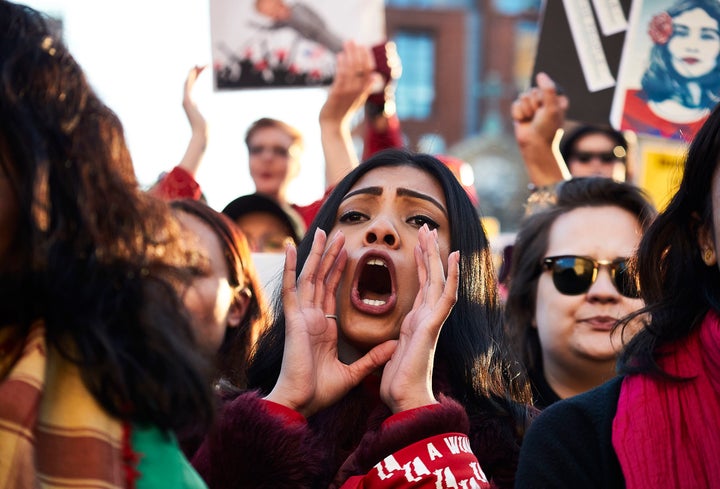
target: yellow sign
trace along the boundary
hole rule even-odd
[[[642,167],[638,182],[638,186],[644,189],[648,194],[659,211],[663,210],[678,189],[683,173],[685,153],[685,148],[680,146],[661,146],[653,146],[641,147],[640,152]]]

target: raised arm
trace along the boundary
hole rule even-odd
[[[191,127],[192,133],[185,153],[178,166],[185,170],[194,177],[200,165],[207,146],[208,136],[208,129],[206,121],[192,96],[192,91],[196,81],[201,72],[205,69],[205,66],[196,66],[191,68],[185,81],[183,103],[183,107]]]
[[[207,125],[192,96],[192,91],[196,80],[200,73],[204,70],[205,66],[196,66],[191,68],[186,78],[184,87],[183,106],[192,130],[191,137],[184,155],[178,165],[168,172],[163,174],[155,184],[149,189],[150,193],[157,197],[168,200],[183,198],[194,199],[196,200],[202,198],[202,192],[200,186],[195,178],[206,148],[208,138]]]
[[[555,155],[553,146],[556,135],[564,122],[565,114],[569,104],[567,97],[558,93],[557,88],[553,80],[546,73],[538,73],[536,78],[537,86],[521,94],[512,104],[511,113],[514,123],[515,137],[528,172],[529,179],[536,186],[550,185],[570,178],[570,173],[564,161]]]
[[[375,69],[382,77],[382,85],[370,94],[365,105],[364,139],[362,160],[365,160],[377,152],[389,148],[400,148],[404,146],[403,137],[395,102],[395,93],[398,81],[402,73],[402,64],[394,42],[389,41],[384,43],[373,46],[372,51],[375,61]]]
[[[358,157],[352,141],[350,126],[352,116],[365,102],[378,75],[373,72],[373,60],[368,48],[350,41],[345,43],[343,51],[337,55],[337,61],[335,78],[329,90],[328,97],[319,114],[322,147],[325,159],[326,188],[333,186],[358,164]]]

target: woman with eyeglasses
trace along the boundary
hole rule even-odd
[[[596,389],[549,407],[535,420],[523,442],[516,482],[517,488],[653,488],[662,487],[707,489],[720,487],[720,295],[720,270],[718,264],[720,243],[720,105],[716,107],[690,145],[680,186],[665,210],[659,214],[642,238],[637,253],[640,294],[646,305],[620,324],[620,328],[642,318],[646,324],[625,347],[619,359],[619,376]]]
[[[605,178],[591,177],[568,180],[558,187],[556,200],[525,219],[517,236],[513,251],[506,308],[506,326],[516,348],[528,371],[532,386],[535,405],[542,409],[559,400],[576,395],[596,387],[614,376],[617,354],[623,343],[620,332],[612,332],[618,320],[642,307],[634,276],[628,268],[642,235],[654,217],[656,211],[637,187]],[[626,333],[631,333],[636,329],[633,325]]]

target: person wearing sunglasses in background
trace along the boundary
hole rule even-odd
[[[526,489],[541,488],[651,488],[664,487],[705,489],[720,487],[720,439],[718,428],[720,421],[720,269],[718,265],[720,241],[720,107],[717,105],[688,148],[682,180],[675,195],[645,233],[638,246],[637,261],[641,297],[646,305],[618,325],[618,330],[642,317],[646,324],[625,347],[619,358],[618,377],[587,393],[559,402],[545,410],[534,421],[523,440],[515,487]]]
[[[641,237],[655,216],[655,210],[638,187],[606,178],[589,177],[569,180],[558,187],[556,201],[526,217],[522,224],[514,245],[506,306],[506,327],[516,349],[529,373],[535,405],[542,409],[557,401],[586,391],[601,384],[615,375],[616,356],[625,338],[611,331],[618,320],[642,307],[634,277],[628,269],[628,262],[634,254]],[[627,333],[632,334],[636,328],[628,328]]]
[[[570,173],[573,178],[580,177],[596,176],[610,178],[619,181],[627,181],[627,162],[628,144],[623,134],[609,127],[592,125],[581,125],[566,133],[560,141],[560,152],[568,167]]]
[[[513,104],[511,110],[514,126],[515,137],[526,167],[532,188],[548,187],[568,179],[577,177],[598,176],[610,178],[619,181],[632,181],[632,167],[628,158],[628,143],[623,134],[609,127],[586,124],[573,126],[561,139],[558,154],[553,150],[556,137],[565,124],[565,115],[569,105],[569,100],[546,73],[538,73],[535,86],[520,94]]]
[[[623,134],[609,127],[592,125],[577,125],[564,135],[565,115],[570,102],[563,92],[547,74],[541,72],[536,75],[536,85],[518,96],[511,108],[515,137],[530,180],[528,206],[533,207],[540,204],[554,201],[558,185],[573,178],[584,177],[603,177],[623,182],[632,182],[633,176],[628,143]],[[503,251],[503,261],[499,271],[500,292],[505,300],[507,296],[510,263],[514,251],[512,245],[507,245]],[[557,138],[563,136],[558,146]]]

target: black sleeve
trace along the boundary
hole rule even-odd
[[[624,479],[612,445],[612,423],[615,413],[622,378],[616,378],[603,385],[584,394],[555,403],[542,412],[529,429],[523,441],[515,484],[516,488],[624,488]]]

